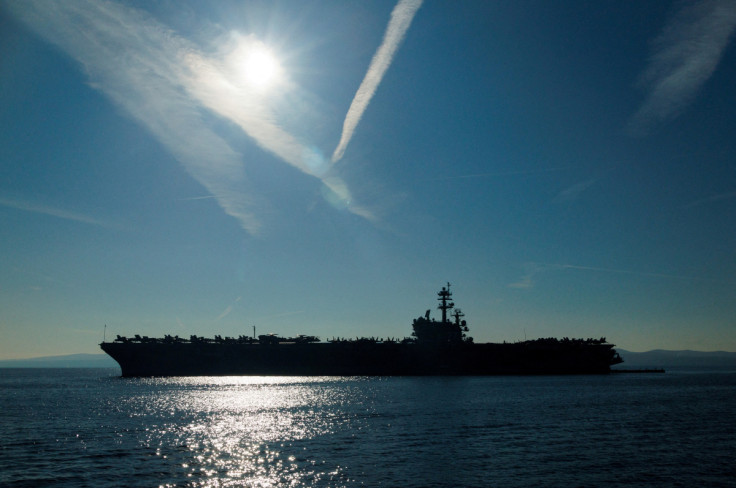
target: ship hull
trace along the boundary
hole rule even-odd
[[[156,376],[344,376],[367,375],[391,376],[402,375],[483,375],[560,374],[605,374],[610,372],[610,365],[621,362],[610,344],[542,344],[530,342],[507,344],[479,344],[467,343],[438,346],[410,343],[366,343],[353,341],[333,343],[280,344],[163,342],[104,342],[100,347],[119,363],[123,377]]]

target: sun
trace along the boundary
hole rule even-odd
[[[235,32],[230,39],[223,46],[223,55],[222,60],[223,74],[232,85],[250,88],[251,93],[263,96],[268,91],[284,82],[284,72],[276,53],[270,46],[251,35],[245,36]]]
[[[277,78],[280,71],[280,66],[275,56],[265,46],[259,45],[250,48],[245,56],[243,68],[244,75],[249,84],[258,88],[265,88],[271,85]]]

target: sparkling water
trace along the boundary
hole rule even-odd
[[[0,369],[0,486],[132,487],[223,486],[276,487],[286,486],[489,487],[556,486],[736,486],[736,372],[699,371],[595,376],[507,377],[228,377],[121,379],[117,370],[81,369]]]

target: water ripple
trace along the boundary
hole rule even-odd
[[[580,377],[442,378],[208,378],[122,379],[103,371],[53,371],[0,376],[0,486],[160,486],[164,487],[389,486],[417,487],[556,486],[693,486],[729,486],[736,475],[732,461],[736,446],[736,374]]]

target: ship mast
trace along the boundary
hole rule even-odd
[[[447,310],[454,308],[454,303],[450,302],[451,297],[452,295],[450,291],[450,284],[448,281],[447,287],[443,287],[441,291],[438,294],[438,299],[441,303],[438,307],[442,312],[442,323],[447,323]]]

